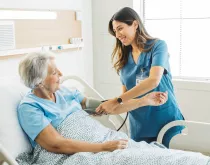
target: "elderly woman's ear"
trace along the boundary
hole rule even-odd
[[[40,88],[44,88],[44,85],[41,83],[39,83],[38,86]]]

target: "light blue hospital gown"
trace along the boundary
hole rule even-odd
[[[84,98],[84,96],[77,90],[73,90],[71,91],[66,88],[61,86],[59,90],[55,92],[56,102],[56,103],[53,102],[49,100],[40,98],[35,95],[34,95],[31,90],[23,99],[20,103],[17,110],[18,114],[18,118],[21,126],[25,132],[28,136],[31,143],[34,148],[36,144],[36,142],[34,141],[38,134],[47,126],[51,123],[54,128],[58,128],[57,127],[62,121],[66,119],[66,117],[74,112],[75,112],[82,109],[81,104],[80,104]]]

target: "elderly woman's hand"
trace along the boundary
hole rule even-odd
[[[99,114],[108,114],[113,112],[114,110],[119,104],[117,101],[116,97],[115,99],[112,99],[105,102],[99,105],[96,109],[96,113]]]
[[[121,139],[121,140],[108,141],[102,144],[103,146],[103,150],[106,151],[113,151],[119,149],[123,149],[127,148],[128,142],[128,140]]]
[[[144,101],[145,104],[147,105],[154,106],[158,106],[164,104],[168,99],[168,93],[167,91],[165,92],[153,92],[149,93],[143,97]]]

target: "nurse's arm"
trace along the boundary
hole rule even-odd
[[[166,92],[152,92],[140,98],[136,99],[130,99],[129,101],[125,102],[122,104],[118,106],[113,110],[115,111],[111,111],[110,114],[120,114],[126,112],[131,111],[137,108],[145,106],[158,106],[164,104],[168,99],[168,93]]]
[[[122,93],[125,93],[127,90],[125,85],[123,85],[122,88]]]
[[[120,96],[119,97],[125,102],[133,98],[135,98],[144,94],[152,90],[158,86],[161,80],[164,70],[164,68],[160,66],[152,66],[150,70],[149,77],[142,81],[142,82],[131,89],[124,93]]]
[[[140,107],[146,106],[146,104],[144,100],[145,99],[139,98],[141,99],[131,99],[128,101],[123,103],[123,105],[120,105],[113,110],[115,111],[111,111],[110,114],[119,114],[131,111]]]

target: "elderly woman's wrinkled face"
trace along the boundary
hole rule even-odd
[[[48,74],[46,78],[43,83],[44,83],[45,88],[47,88],[47,90],[53,93],[57,90],[59,89],[60,83],[60,78],[62,75],[62,74],[58,68],[57,68],[54,60],[50,60],[50,62],[48,66]]]

